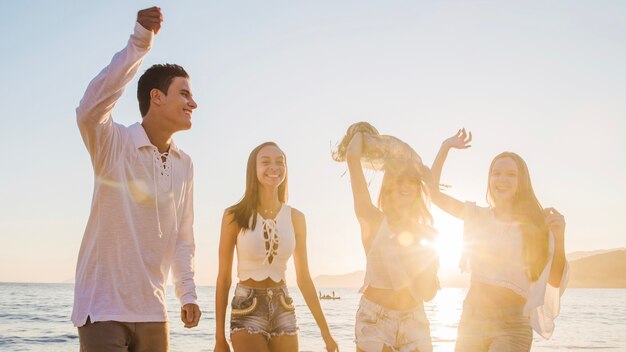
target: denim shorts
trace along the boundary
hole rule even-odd
[[[487,308],[470,305],[466,303],[463,307],[460,323],[459,323],[457,340],[454,352],[526,352],[530,351],[532,343],[532,330],[529,317],[523,314],[523,305],[500,308]]]
[[[230,330],[231,336],[238,331],[245,330],[251,334],[261,334],[269,340],[272,336],[291,335],[297,335],[298,330],[293,301],[289,295],[286,285],[273,288],[253,288],[239,284],[237,284],[231,306],[231,311]]]
[[[417,351],[422,352],[431,352],[433,348],[430,333],[430,325],[425,313],[423,305],[407,310],[390,310],[371,301],[362,296],[357,313],[355,329],[355,342],[358,348],[366,352],[375,351],[382,351],[385,345],[390,347],[392,351],[399,352]]]

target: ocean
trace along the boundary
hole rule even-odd
[[[0,283],[0,351],[38,351],[63,352],[79,350],[77,332],[70,320],[73,298],[73,284],[46,284]],[[567,289],[563,297],[561,315],[556,319],[556,331],[549,341],[535,335],[532,351],[626,351],[626,289]],[[170,287],[168,293],[171,338],[170,343],[172,352],[213,351],[215,319],[214,310],[214,287],[198,287],[199,301],[203,314],[199,327],[192,329],[183,329],[179,314],[179,307]],[[466,289],[443,288],[433,301],[426,304],[426,311],[431,323],[431,333],[435,352],[453,351],[457,326]],[[322,300],[322,306],[333,335],[338,343],[341,351],[354,351],[354,318],[360,296],[356,289],[334,289],[340,300]],[[290,291],[294,299],[300,332],[299,339],[301,351],[324,351],[324,346],[318,329],[297,288],[291,288]],[[331,293],[333,289],[322,289],[322,293]]]

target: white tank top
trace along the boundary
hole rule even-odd
[[[237,271],[239,280],[243,281],[249,279],[260,281],[270,277],[275,283],[285,279],[286,263],[293,253],[296,245],[294,229],[291,216],[291,207],[284,203],[274,219],[265,219],[257,213],[257,221],[255,229],[243,230],[238,234],[236,243],[238,263]]]
[[[430,236],[423,236],[423,240],[413,234],[407,233],[397,234],[389,227],[386,216],[382,221],[378,231],[367,254],[367,263],[364,283],[359,292],[364,292],[367,287],[371,286],[375,288],[396,290],[407,288],[416,299],[421,299],[419,277],[432,265],[438,265],[438,257],[432,243],[424,238]],[[435,230],[430,227],[423,225],[424,231],[429,234],[434,234]]]

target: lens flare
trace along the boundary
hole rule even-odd
[[[397,240],[400,245],[406,247],[411,246],[414,242],[415,240],[414,235],[409,232],[402,232],[397,236]]]

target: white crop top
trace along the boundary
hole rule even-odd
[[[384,217],[367,254],[367,262],[364,283],[359,292],[363,293],[368,286],[376,288],[396,290],[408,288],[412,296],[418,299],[422,299],[419,289],[421,275],[428,271],[431,265],[439,266],[437,254],[430,241],[417,239],[413,234],[407,233],[397,234],[389,227],[386,216]],[[434,229],[424,226],[424,231],[431,235],[435,233]]]
[[[560,298],[566,287],[568,279],[568,265],[566,264],[561,282],[560,288],[551,287],[548,282],[551,269],[554,247],[554,239],[552,233],[549,234],[549,257],[546,266],[537,280],[533,282],[529,280],[522,255],[522,234],[519,224],[501,221],[496,218],[492,209],[480,207],[471,202],[466,202],[464,209],[464,250],[461,266],[466,269],[468,260],[471,273],[471,281],[483,283],[510,289],[527,300],[524,311],[531,317],[531,324],[536,331],[546,338],[550,337],[554,328],[553,320],[558,316],[560,308]]]
[[[292,223],[291,210],[290,206],[283,204],[274,219],[265,219],[257,213],[257,221],[255,229],[243,230],[238,234],[236,243],[238,263],[237,271],[239,280],[243,281],[249,279],[260,281],[270,277],[275,283],[285,279],[286,263],[293,253],[296,245],[294,228]]]

